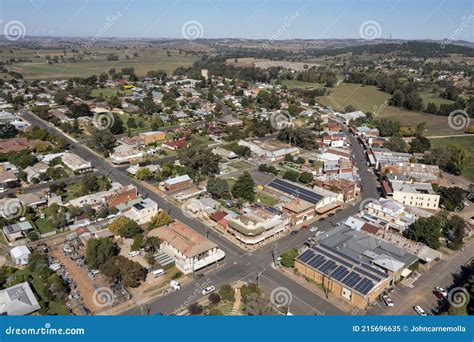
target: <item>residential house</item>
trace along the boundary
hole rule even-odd
[[[33,231],[34,227],[32,223],[29,221],[22,221],[24,222],[19,222],[14,224],[8,225],[3,227],[3,233],[8,243],[13,244],[18,241],[26,238],[27,234],[31,231]]]
[[[11,316],[19,316],[28,315],[40,309],[41,307],[38,302],[28,282],[24,282],[7,288],[0,291],[0,315]]]
[[[27,265],[29,260],[29,256],[31,253],[30,249],[25,245],[20,245],[13,248],[9,251],[10,255],[15,263],[17,265],[22,266]]]

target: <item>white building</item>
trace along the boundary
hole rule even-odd
[[[16,264],[22,266],[28,264],[29,258],[29,256],[31,253],[30,249],[25,245],[21,245],[15,247],[10,250],[10,255]]]
[[[61,157],[64,164],[64,165],[73,171],[73,172],[78,173],[86,172],[92,170],[92,166],[91,162],[89,162],[77,155],[72,153],[66,153]]]

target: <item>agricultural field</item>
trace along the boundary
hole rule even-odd
[[[56,49],[48,50],[16,49],[13,51],[16,58],[26,58],[31,59],[31,61],[12,64],[8,66],[8,70],[19,72],[23,74],[24,78],[31,79],[56,79],[74,77],[85,77],[106,72],[112,68],[119,70],[126,67],[133,67],[138,76],[142,76],[151,70],[164,70],[168,73],[172,73],[177,67],[189,67],[198,57],[192,54],[181,53],[177,51],[167,50],[160,48],[147,48],[144,47],[135,49],[127,49],[93,48],[89,55],[82,56],[82,60],[75,62],[69,62],[67,58],[78,55],[66,49],[66,54],[61,50]],[[48,64],[46,57],[63,56],[66,61],[53,64]],[[11,58],[12,54],[5,47],[0,50],[0,61]],[[114,54],[119,56],[119,60],[115,61],[111,61],[107,60],[107,55]]]
[[[474,181],[474,135],[472,136],[455,137],[447,138],[431,139],[432,146],[445,146],[451,144],[459,144],[463,146],[470,151],[470,155],[471,157],[470,162],[468,166],[461,175],[471,181]]]
[[[330,106],[336,110],[342,111],[347,105],[351,105],[364,112],[372,112],[376,114],[378,118],[385,118],[399,121],[405,126],[414,127],[421,122],[426,122],[426,132],[427,136],[445,135],[452,135],[459,134],[459,131],[452,130],[447,123],[447,117],[406,110],[384,104],[389,100],[390,95],[379,90],[374,86],[362,86],[355,84],[340,83],[340,85],[330,89],[330,94],[316,99],[319,103],[326,106]]]

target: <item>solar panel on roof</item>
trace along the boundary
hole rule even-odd
[[[384,277],[386,277],[386,274],[383,272],[375,268],[370,266],[370,265],[363,263],[361,263],[361,266],[371,271]]]
[[[313,204],[319,203],[323,197],[320,195],[308,189],[303,188],[277,178],[270,182],[269,186],[288,194],[302,199]]]
[[[349,272],[349,271],[346,267],[342,266],[340,266],[332,272],[330,276],[336,280],[341,281]]]
[[[346,261],[333,255],[334,254],[329,253],[326,251],[316,246],[315,246],[312,248],[320,253],[325,255],[331,258],[348,267],[352,267],[353,265]]]
[[[342,283],[352,288],[363,278],[353,271],[342,280]]]
[[[337,267],[336,263],[332,260],[328,260],[327,262],[321,265],[320,265],[318,269],[322,272],[326,274],[328,274],[334,269]]]
[[[320,255],[317,255],[315,258],[308,262],[309,263],[307,264],[316,269],[327,260],[326,258]]]
[[[374,280],[378,282],[382,281],[380,280],[382,279],[378,277],[358,267],[355,267],[354,270]]]
[[[353,288],[357,291],[365,295],[372,289],[375,285],[372,281],[366,278],[364,278]]]
[[[297,259],[304,263],[305,263],[310,259],[315,256],[315,254],[312,250],[308,250],[298,257],[299,258]]]

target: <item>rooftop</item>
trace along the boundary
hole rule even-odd
[[[218,247],[216,244],[195,231],[188,226],[180,222],[174,222],[166,226],[160,227],[153,230],[149,233],[149,236],[156,236],[167,242],[187,257],[190,258],[206,252],[214,248]]]

